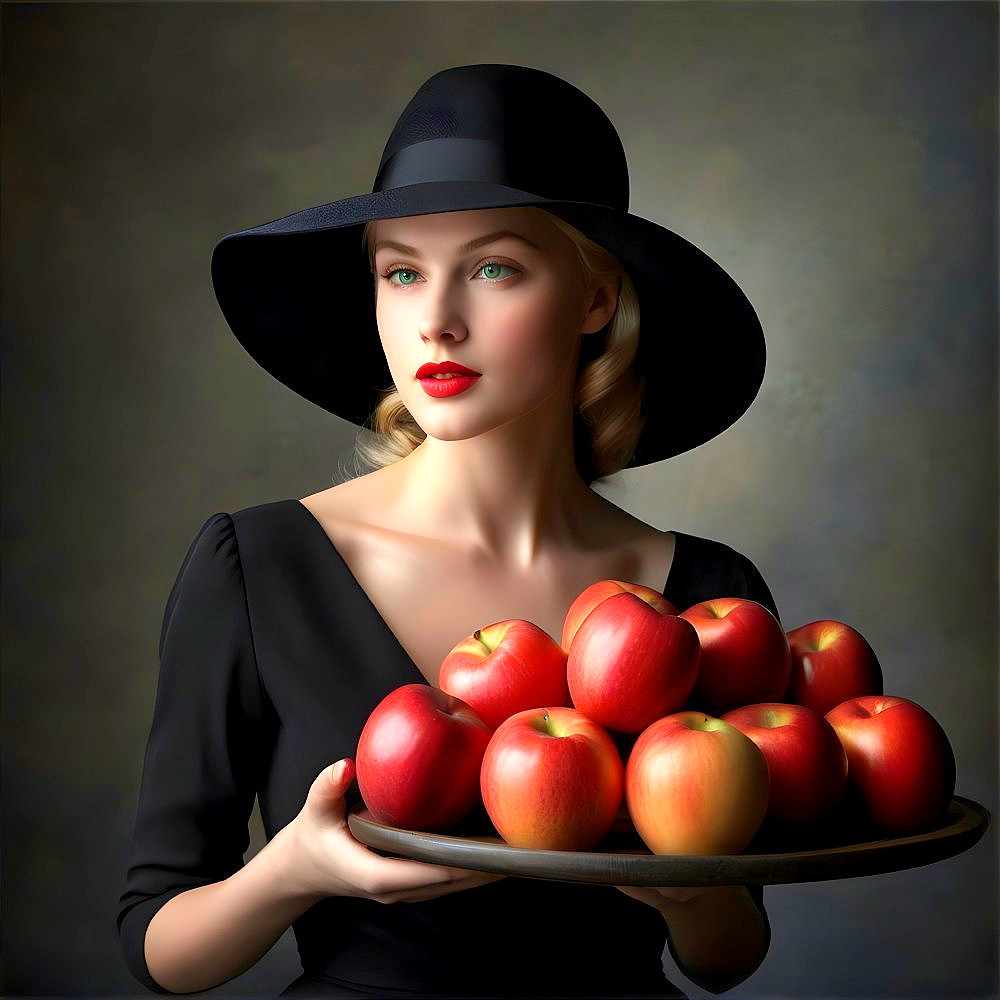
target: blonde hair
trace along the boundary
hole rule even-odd
[[[646,419],[640,412],[646,377],[633,368],[639,337],[639,301],[628,274],[616,257],[571,225],[548,212],[551,221],[573,241],[585,274],[598,281],[619,278],[620,288],[616,311],[603,332],[583,337],[574,396],[574,457],[579,474],[588,485],[625,468],[633,455]],[[371,472],[409,455],[427,437],[409,412],[394,385],[382,391],[375,409],[355,441],[355,455]],[[366,224],[362,242],[371,262],[372,252],[370,236],[373,223]]]

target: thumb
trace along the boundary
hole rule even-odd
[[[356,771],[354,763],[350,758],[344,758],[321,771],[311,787],[306,800],[313,800],[317,807],[327,807],[335,802],[342,806],[344,796],[355,776]]]

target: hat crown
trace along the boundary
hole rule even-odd
[[[532,68],[500,64],[486,64],[451,68],[437,73],[424,83],[404,109],[387,141],[372,191],[380,191],[422,183],[465,181],[501,184],[555,200],[589,202],[627,211],[629,195],[628,169],[622,142],[610,119],[592,99],[572,85],[554,75]]]

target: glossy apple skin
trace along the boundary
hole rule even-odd
[[[690,694],[697,678],[701,651],[696,631],[690,623],[673,614],[660,612],[634,594],[623,592],[607,598],[594,608],[577,630],[569,649],[567,660],[567,678],[573,706],[603,726],[624,733],[638,734],[657,719],[680,709]]]
[[[848,760],[848,783],[856,789],[875,823],[885,830],[898,834],[926,832],[942,820],[952,799],[956,776],[954,753],[944,730],[929,712],[914,702],[897,696],[873,695],[851,699],[835,707],[825,716],[844,745]]]
[[[578,595],[570,606],[565,617],[561,640],[561,647],[568,652],[573,639],[580,625],[596,606],[609,597],[622,593],[632,593],[662,613],[677,614],[679,610],[659,592],[639,584],[613,579],[608,579],[593,583]]]
[[[769,789],[768,768],[764,756],[755,743],[728,722],[698,712],[684,711],[659,719],[642,733],[631,751],[626,769],[625,797],[629,814],[639,835],[652,852],[659,855],[733,854],[742,852],[760,828],[767,812]]]
[[[768,764],[770,789],[767,820],[785,827],[803,827],[828,816],[840,802],[846,783],[848,765],[846,753],[835,731],[823,716],[803,706],[779,703],[765,703],[733,709],[722,717],[750,738],[762,752]]]
[[[411,830],[440,831],[451,827],[480,803],[479,778],[481,763],[492,732],[465,703],[429,685],[416,683],[394,689],[374,708],[361,733],[355,758],[357,779],[364,803],[378,822]]]
[[[486,750],[481,771],[481,797],[494,826],[508,844],[519,847],[554,850],[588,851],[607,834],[622,804],[624,772],[617,749],[606,730],[573,708],[557,707],[526,710],[509,718],[496,730]]]
[[[787,687],[791,669],[791,654],[787,637],[779,622],[769,610],[756,602],[742,598],[725,597],[699,603],[685,610],[680,617],[690,622],[696,629],[701,647],[701,663],[696,685],[688,702],[689,707],[715,716],[740,706],[781,700]]]
[[[832,620],[818,620],[789,631],[787,635],[792,656],[792,665],[789,683],[783,700],[808,707],[822,716],[844,701],[867,695],[883,694],[883,676],[876,654],[865,638],[852,626]]]
[[[561,646],[543,630],[530,621],[514,619],[498,622],[478,630],[458,643],[445,658],[439,670],[438,685],[444,691],[466,702],[491,729],[495,729],[510,716],[526,709],[549,705],[569,707],[570,701],[566,673],[566,656]]]

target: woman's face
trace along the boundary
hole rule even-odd
[[[599,331],[607,322],[615,305],[594,307],[594,294],[588,290],[575,245],[540,209],[521,207],[438,214],[377,222],[372,233],[376,279],[376,314],[381,341],[395,385],[410,413],[429,437],[456,441],[485,432],[533,411],[562,391],[571,402],[580,334]],[[455,362],[478,374],[462,392],[442,394],[457,383],[420,379],[416,373],[426,362]]]

